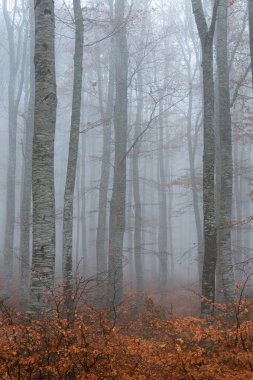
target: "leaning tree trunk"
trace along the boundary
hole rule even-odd
[[[33,220],[33,249],[31,283],[30,296],[30,313],[35,316],[42,310],[50,310],[50,303],[44,302],[49,296],[48,292],[52,292],[54,284],[55,254],[55,209],[54,186],[54,144],[56,117],[57,100],[56,91],[54,38],[55,34],[54,3],[52,0],[42,0],[35,4],[35,54],[34,58],[35,70],[35,102],[34,127],[32,173]]]
[[[201,0],[191,0],[193,10],[202,48],[203,91],[204,113],[204,141],[203,164],[203,203],[204,225],[204,251],[202,281],[202,293],[203,299],[201,305],[201,310],[202,314],[209,314],[213,312],[213,304],[215,300],[215,274],[217,254],[216,251],[216,241],[217,239],[215,215],[214,177],[215,159],[214,115],[214,95],[213,72],[213,42],[217,11],[219,0],[215,0],[213,8],[212,20],[209,29],[205,18]]]
[[[231,221],[232,205],[232,186],[233,180],[232,157],[231,124],[230,104],[228,54],[227,47],[227,31],[228,5],[227,0],[220,0],[217,16],[217,52],[216,56],[217,64],[217,84],[218,88],[217,115],[219,141],[218,145],[220,149],[219,155],[220,159],[220,169],[217,173],[221,175],[218,181],[220,188],[217,193],[219,194],[219,208],[217,218],[217,241],[218,245],[217,248],[219,257],[220,269],[224,298],[228,302],[234,299],[234,275],[232,258],[231,235],[231,229],[230,225]]]
[[[21,222],[20,229],[20,277],[19,300],[20,307],[23,308],[27,304],[29,295],[29,289],[30,267],[29,265],[30,255],[31,217],[32,185],[32,145],[34,129],[34,112],[35,90],[35,81],[33,60],[34,56],[34,17],[33,2],[30,1],[29,13],[30,35],[30,62],[29,66],[30,74],[29,82],[30,88],[28,110],[26,122],[25,141],[25,148],[24,167],[22,195],[21,210],[21,214],[20,218]]]
[[[127,95],[128,57],[126,27],[126,21],[124,18],[125,0],[116,0],[115,5],[115,21],[117,32],[115,35],[115,78],[116,88],[114,114],[115,146],[115,156],[114,173],[112,195],[110,209],[109,232],[109,286],[108,291],[109,301],[113,301],[115,305],[121,302],[123,293],[123,259],[122,255],[125,226],[126,180],[126,161],[127,139]]]
[[[80,0],[73,0],[74,15],[75,23],[75,41],[74,64],[74,79],[73,86],[72,109],[70,135],[66,180],[64,198],[63,229],[63,271],[64,293],[68,304],[71,298],[73,284],[72,273],[72,250],[73,228],[73,205],[76,174],[78,151],[79,137],[82,91],[82,80],[83,46],[83,29],[84,31]]]

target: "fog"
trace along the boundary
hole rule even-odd
[[[129,1],[81,1],[83,21],[83,61],[79,136],[73,205],[72,245],[71,249],[72,265],[70,271],[74,279],[94,277],[101,291],[98,297],[111,285],[110,259],[116,274],[113,279],[114,285],[123,288],[119,292],[119,300],[135,292],[152,295],[161,304],[168,306],[168,300],[174,292],[183,291],[203,295],[202,268],[206,251],[203,206],[203,156],[204,119],[202,71],[203,52],[190,0],[135,0]],[[25,166],[31,160],[32,140],[28,143],[29,104],[32,92],[31,67],[34,61],[32,43],[34,39],[32,4],[25,0],[3,1],[0,14],[0,60],[1,64],[0,79],[0,216],[1,278],[2,298],[17,302],[22,274],[21,225],[27,225],[22,209],[24,191],[33,191],[26,187]],[[227,188],[222,188],[222,179],[230,171],[222,166],[224,162],[220,112],[219,82],[223,76],[219,72],[219,28],[214,30],[213,51],[215,162],[215,193],[216,231],[229,230],[230,236],[223,239],[228,243],[232,265],[227,263],[233,279],[232,288],[242,278],[241,264],[247,262],[252,255],[253,244],[252,233],[252,92],[247,1],[238,1],[228,7],[227,26],[227,46],[232,146],[231,205],[231,211],[219,217],[222,209],[222,196]],[[64,282],[63,266],[64,236],[63,224],[65,188],[68,164],[73,93],[75,38],[75,23],[72,3],[56,0],[55,5],[55,57],[57,101],[54,147],[55,244],[55,284]],[[25,263],[28,270],[25,276],[27,292],[23,303],[28,304],[33,263],[33,238],[32,203],[29,218],[29,263]],[[215,251],[218,255],[216,267],[216,290],[228,286],[221,280],[226,263],[218,236]],[[123,234],[123,245],[109,242],[110,224],[121,231],[112,233],[111,242],[119,232]],[[214,2],[205,0],[203,6],[208,26],[210,25]],[[119,21],[116,7],[124,6],[124,20]],[[117,261],[120,256],[124,282],[119,279]],[[105,222],[98,237],[99,214]],[[114,130],[123,123],[121,134],[118,138]],[[14,109],[10,102],[12,87],[14,92]],[[121,139],[126,133],[126,150]],[[124,106],[124,89],[126,87],[127,101]],[[117,172],[123,175],[116,185]],[[9,220],[10,206],[15,210]],[[123,203],[116,204],[120,193]],[[229,141],[229,132],[225,132],[225,141]],[[38,90],[35,74],[35,97]],[[13,236],[9,231],[11,224],[14,229]],[[6,244],[9,235],[13,243]],[[115,154],[122,158],[115,162]],[[123,84],[125,72],[128,81]],[[7,260],[7,256],[13,258],[13,263]],[[126,180],[124,190],[124,164]],[[11,199],[6,200],[12,189]],[[117,109],[123,110],[119,117]]]

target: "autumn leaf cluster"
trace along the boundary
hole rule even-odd
[[[61,316],[55,310],[50,316],[42,315],[38,319],[33,319],[28,316],[13,312],[2,312],[0,319],[0,379],[34,379],[50,379],[55,380],[66,379],[161,379],[196,380],[227,379],[253,379],[253,323],[249,317],[250,304],[240,304],[240,315],[237,311],[232,323],[223,312],[211,319],[202,319],[194,317],[175,318],[166,316],[157,309],[153,302],[148,302],[144,311],[135,318],[124,318],[127,310],[118,311],[119,317],[116,322],[108,312],[97,310],[90,306],[85,307],[71,315]]]

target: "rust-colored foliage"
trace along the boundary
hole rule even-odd
[[[208,320],[192,317],[166,319],[164,314],[155,305],[152,300],[146,299],[146,311],[133,322],[126,323],[126,318],[119,318],[115,325],[115,319],[111,320],[105,312],[99,312],[89,306],[64,318],[56,311],[52,314],[50,319],[42,316],[36,320],[3,308],[0,320],[0,376],[1,380],[10,379],[56,380],[65,379],[140,379],[204,380],[219,379],[253,379],[253,322],[248,321],[251,304],[245,301],[233,307],[233,324],[228,317],[224,307],[216,305],[220,315]],[[122,315],[126,314],[127,310],[121,310]]]

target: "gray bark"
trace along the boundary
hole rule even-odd
[[[115,5],[115,21],[118,29],[115,38],[115,78],[116,88],[114,114],[115,146],[115,157],[112,196],[110,208],[109,235],[109,300],[113,300],[115,304],[119,304],[122,300],[123,290],[123,242],[125,227],[126,179],[126,162],[127,140],[127,88],[128,66],[128,56],[126,30],[126,26],[124,16],[125,4],[125,0],[116,0]]]
[[[127,243],[126,241],[128,251],[130,256],[132,256],[134,243],[133,236],[132,216],[133,212],[133,188],[132,184],[133,170],[133,158],[130,154],[129,158],[127,171],[129,180],[128,179],[127,196],[127,206],[126,215],[127,235]]]
[[[30,62],[29,66],[30,74],[29,82],[30,88],[28,109],[26,123],[24,155],[24,169],[22,189],[21,215],[20,218],[21,222],[20,229],[20,277],[19,300],[20,307],[24,309],[24,308],[28,301],[29,293],[30,263],[30,243],[32,219],[31,215],[32,193],[32,147],[34,128],[34,112],[35,90],[35,77],[33,60],[34,56],[34,17],[33,2],[30,1],[29,13],[30,35]]]
[[[73,289],[72,257],[73,223],[73,204],[77,165],[79,137],[82,93],[82,74],[83,70],[82,66],[83,62],[83,32],[84,30],[80,0],[73,0],[75,27],[75,41],[74,64],[74,78],[73,85],[72,108],[69,146],[67,171],[64,198],[63,227],[63,271],[64,293],[67,303],[70,301],[70,297]]]
[[[8,93],[8,123],[9,139],[8,154],[7,179],[6,208],[5,233],[4,246],[4,290],[5,296],[9,297],[11,293],[13,270],[14,246],[15,218],[15,188],[16,166],[16,144],[17,122],[18,110],[22,92],[24,80],[26,58],[27,42],[27,34],[28,30],[24,14],[22,23],[19,25],[18,36],[18,45],[16,50],[15,46],[15,42],[14,38],[15,30],[14,20],[10,16],[7,7],[7,1],[3,0],[3,13],[8,35],[9,70]],[[23,51],[22,56],[20,56],[20,49],[22,45]],[[20,69],[20,78],[18,82],[18,72]]]
[[[167,224],[167,197],[165,185],[166,183],[165,171],[164,156],[164,124],[163,117],[164,101],[163,99],[164,91],[160,91],[159,114],[160,114],[159,121],[159,126],[158,165],[158,184],[159,188],[158,192],[159,200],[159,215],[158,238],[158,243],[159,265],[159,280],[161,295],[162,300],[167,287],[168,261],[168,246],[167,235],[168,231]]]
[[[127,167],[127,176],[128,180],[127,183],[127,194],[126,199],[127,197],[126,206],[126,225],[127,235],[125,239],[126,241],[126,245],[128,252],[130,258],[131,256],[131,266],[133,263],[133,252],[134,248],[133,223],[132,219],[133,215],[133,187],[132,183],[133,175],[133,156],[130,152]],[[129,108],[128,110],[128,124],[131,125],[134,123],[133,119],[133,115],[130,110]],[[129,104],[132,104],[133,100],[133,91],[130,90],[128,100]],[[133,274],[133,270],[130,276],[131,278]]]
[[[81,168],[81,182],[82,196],[81,209],[82,231],[82,259],[81,257],[82,263],[82,274],[84,277],[86,273],[87,247],[87,238],[86,233],[87,235],[86,216],[86,177],[85,179],[86,171],[86,167],[85,163],[86,159],[86,142],[85,138],[86,138],[85,134],[83,132],[81,139],[81,164],[80,162]]]
[[[200,219],[199,202],[197,188],[197,181],[195,171],[195,153],[192,138],[192,112],[193,102],[192,85],[190,71],[188,74],[190,80],[189,83],[189,99],[187,117],[187,139],[189,159],[191,184],[193,204],[194,213],[196,229],[197,238],[198,246],[198,272],[199,280],[201,283],[202,276],[203,254],[203,236],[201,218]]]
[[[98,286],[102,285],[101,282],[104,278],[104,275],[107,269],[106,240],[107,235],[106,231],[107,221],[108,191],[110,172],[111,142],[111,132],[113,113],[114,89],[114,78],[115,74],[114,71],[113,47],[114,43],[112,39],[111,44],[111,48],[109,60],[109,74],[106,105],[105,111],[103,105],[103,99],[101,78],[100,67],[98,70],[98,84],[100,112],[103,125],[103,146],[99,192],[99,197],[98,220],[96,242],[97,270],[97,278]]]
[[[136,283],[137,291],[143,291],[143,284],[142,261],[142,256],[141,258],[142,250],[142,235],[142,210],[140,194],[139,177],[139,154],[140,144],[138,141],[133,148],[133,158],[132,156],[133,164],[133,187],[134,209],[135,213],[134,226],[134,251],[135,265]],[[137,109],[135,126],[134,133],[134,140],[137,139],[141,132],[142,119],[143,105],[143,81],[142,72],[138,70],[137,77]]]
[[[173,210],[173,187],[169,189],[168,198],[168,217],[167,215],[168,221],[168,247],[170,262],[170,272],[169,270],[170,275],[170,279],[169,280],[172,287],[174,283],[174,274],[175,276],[174,269],[174,255],[173,234],[172,216]],[[172,180],[171,171],[171,160],[168,169],[168,177],[170,183]],[[170,156],[170,160],[172,159]]]
[[[214,119],[214,95],[213,72],[213,42],[217,11],[219,1],[215,0],[213,7],[213,12],[210,27],[208,28],[204,14],[201,0],[191,0],[196,23],[201,42],[202,52],[203,95],[204,109],[204,141],[203,164],[203,203],[204,225],[204,251],[202,281],[202,296],[204,297],[201,304],[201,310],[202,314],[209,314],[213,312],[213,304],[215,300],[215,274],[217,254],[216,249],[217,234],[216,230],[215,211],[214,182],[215,154]]]
[[[81,163],[80,165],[81,158],[79,155],[78,158],[76,173],[76,181],[75,192],[74,196],[76,199],[76,203],[74,206],[75,210],[72,212],[74,213],[76,209],[76,231],[75,252],[75,261],[76,273],[79,274],[79,263],[80,257],[79,259],[80,245],[80,236],[81,206],[81,196],[80,192],[81,184]],[[73,222],[73,230],[75,229],[74,224]],[[73,247],[74,249],[74,244]]]
[[[51,0],[43,0],[35,4],[35,54],[34,58],[35,70],[35,104],[33,149],[32,172],[33,221],[33,246],[32,267],[30,297],[30,313],[35,316],[42,310],[50,310],[50,303],[45,303],[53,290],[54,282],[55,256],[55,208],[54,185],[54,143],[56,116],[57,99],[56,92],[54,39],[55,35],[54,2]]]
[[[249,19],[249,31],[250,49],[251,66],[252,80],[252,90],[253,88],[253,0],[248,0]]]
[[[217,16],[217,84],[218,88],[217,115],[219,142],[219,147],[220,169],[217,173],[221,177],[216,181],[221,185],[217,192],[219,199],[219,205],[217,219],[217,249],[218,251],[221,277],[225,300],[229,302],[234,299],[234,276],[231,245],[231,229],[229,225],[231,221],[232,205],[232,189],[233,177],[232,154],[231,125],[229,82],[228,52],[227,50],[227,20],[228,4],[226,0],[220,0]]]

